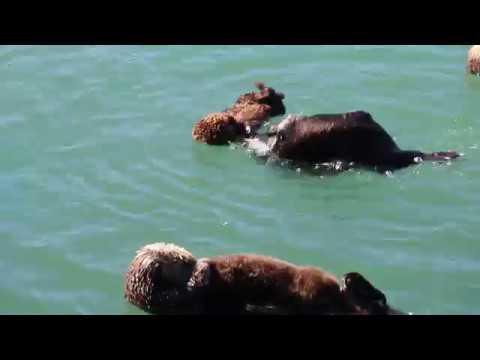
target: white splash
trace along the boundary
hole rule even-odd
[[[257,156],[266,156],[270,153],[270,149],[266,143],[257,138],[252,138],[250,139],[246,139],[245,141],[249,150],[253,151]]]

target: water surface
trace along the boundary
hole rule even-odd
[[[0,51],[0,141],[2,145],[0,175],[0,234],[2,241],[0,256],[0,314],[142,314],[122,299],[123,274],[138,248],[150,242],[165,241],[184,246],[198,257],[237,252],[253,252],[275,256],[297,263],[323,267],[339,276],[348,271],[362,272],[386,293],[392,305],[419,314],[480,314],[480,224],[477,217],[480,213],[480,79],[465,75],[465,60],[468,46],[1,46]],[[205,113],[226,108],[258,79],[286,94],[287,112],[308,114],[367,110],[393,135],[401,147],[429,151],[453,149],[465,153],[465,158],[447,165],[424,164],[399,171],[388,177],[362,170],[324,179],[260,164],[240,149],[211,147],[191,142],[192,124]]]

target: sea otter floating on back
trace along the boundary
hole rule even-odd
[[[197,259],[188,251],[174,244],[156,243],[141,248],[131,263],[125,276],[124,295],[128,302],[150,313],[199,314],[349,314],[368,315],[372,314],[395,315],[403,313],[390,307],[384,294],[358,273],[347,273],[343,278],[343,283],[337,280],[335,276],[318,268],[306,266],[298,266],[272,257],[250,254],[236,254]]]
[[[269,139],[265,142],[260,142],[259,137],[252,141],[246,140],[250,147],[255,150],[261,149],[264,155],[272,155],[282,159],[291,160],[296,162],[318,164],[339,161],[383,171],[400,169],[422,161],[446,161],[460,157],[458,153],[453,151],[426,153],[419,151],[409,151],[401,150],[390,135],[375,121],[369,113],[361,111],[339,114],[321,114],[310,116],[290,115],[268,131]]]

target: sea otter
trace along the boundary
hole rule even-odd
[[[212,258],[196,259],[187,250],[172,244],[158,243],[145,246],[138,251],[125,276],[124,295],[129,302],[150,313],[215,314],[259,314],[263,313],[280,314],[402,314],[387,304],[385,295],[368,282],[363,276],[357,273],[345,274],[342,285],[335,276],[315,267],[298,266],[272,257],[245,254],[217,256]]]
[[[254,83],[259,91],[259,93],[253,92],[241,95],[231,107],[226,109],[222,112],[217,112],[208,114],[198,121],[193,128],[192,133],[192,138],[197,141],[211,145],[223,145],[254,135],[261,126],[272,117],[285,114],[286,109],[283,103],[284,95],[271,88],[267,87],[261,82]]]
[[[480,45],[475,45],[469,50],[468,54],[467,67],[469,72],[472,74],[480,75]]]
[[[310,116],[290,115],[277,125],[270,128],[267,141],[263,143],[263,155],[274,155],[281,159],[286,159],[301,163],[317,164],[338,161],[349,164],[375,169],[382,172],[389,170],[400,169],[422,161],[445,161],[459,157],[458,153],[453,151],[429,153],[429,154],[418,151],[405,151],[400,149],[390,135],[365,111],[357,111],[341,114],[321,114]],[[249,142],[254,150],[262,148],[258,139]]]

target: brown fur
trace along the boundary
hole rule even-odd
[[[243,124],[246,126],[256,127],[255,128],[259,127],[270,117],[271,109],[270,105],[255,103],[242,103],[240,104],[236,104],[229,109],[228,109],[226,113],[231,115],[236,121]]]
[[[480,75],[480,45],[475,45],[469,50],[467,63],[468,71],[472,74]]]
[[[224,113],[212,113],[207,115],[196,124],[192,131],[192,136],[194,140],[205,143],[209,145],[223,145],[236,140],[237,137],[245,135],[246,131],[244,125],[237,122],[231,114],[223,112]]]
[[[268,105],[270,113],[272,117],[285,114],[286,109],[283,103],[283,100],[285,97],[283,93],[277,92],[272,88],[267,87],[261,82],[256,82],[255,85],[259,91],[258,93],[254,92],[248,93],[240,96],[235,103],[234,107],[239,105],[256,103],[257,104]]]
[[[332,275],[319,269],[311,267],[299,267],[284,261],[264,256],[248,255],[228,255],[215,257],[208,260],[210,267],[210,279],[208,286],[213,290],[205,297],[209,308],[218,307],[220,302],[224,303],[226,298],[229,304],[237,304],[241,306],[248,304],[263,306],[273,305],[292,313],[356,313],[360,311],[345,300],[341,292],[340,285],[336,278]]]
[[[382,308],[370,306],[370,301],[376,301],[379,291],[372,286],[362,293],[354,289],[366,279],[353,277],[343,289],[334,275],[317,268],[299,266],[274,258],[257,255],[228,255],[196,260],[188,251],[172,244],[161,243],[146,246],[138,251],[125,276],[125,296],[128,301],[146,311],[156,313],[167,313],[173,311],[184,313],[225,313],[234,314],[267,312],[281,314],[356,314],[382,313]],[[388,308],[386,301],[382,306]]]
[[[197,141],[211,145],[224,145],[252,134],[266,122],[272,116],[280,115],[285,113],[285,108],[283,104],[284,95],[275,91],[274,89],[266,87],[263,83],[256,83],[259,93],[254,92],[242,95],[237,100],[234,105],[222,112],[208,114],[197,122],[192,131],[192,138]]]

